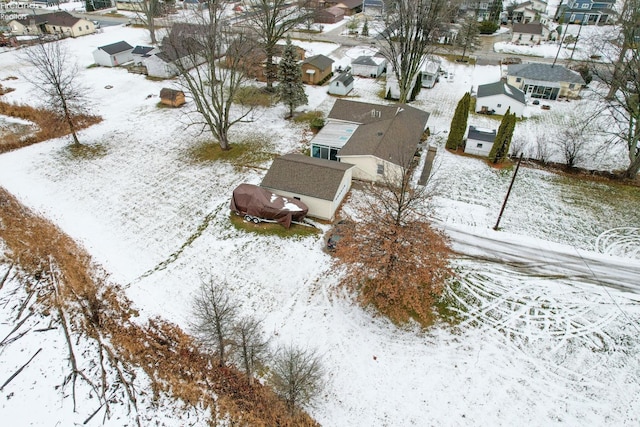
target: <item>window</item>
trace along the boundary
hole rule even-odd
[[[380,175],[384,175],[384,164],[378,164],[377,167],[377,174]]]
[[[500,108],[501,106],[501,104],[497,104],[497,108]]]
[[[574,84],[570,84],[569,88],[571,89],[575,89],[576,87],[576,85]]]
[[[87,24],[86,29],[87,30],[89,30],[89,26]]]
[[[477,143],[476,148],[482,148],[483,144],[481,143]]]
[[[516,77],[516,82],[518,83],[522,82],[522,79],[518,77],[517,79]]]
[[[581,5],[581,8],[584,9],[588,9],[590,8],[590,4],[589,3],[585,3]]]

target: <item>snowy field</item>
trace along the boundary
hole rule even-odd
[[[85,161],[69,157],[65,138],[49,141],[0,156],[0,184],[25,204],[55,222],[86,249],[127,292],[144,318],[158,315],[187,328],[190,303],[203,275],[227,281],[246,312],[261,317],[274,344],[295,344],[319,349],[330,373],[326,390],[310,413],[324,426],[595,425],[637,425],[640,421],[640,381],[639,296],[573,279],[524,274],[510,265],[461,258],[454,263],[460,278],[448,291],[462,321],[457,326],[437,325],[426,331],[398,327],[362,309],[335,289],[340,275],[323,249],[322,235],[291,240],[236,231],[227,218],[230,193],[239,183],[260,183],[264,170],[235,168],[224,163],[195,163],[189,151],[207,138],[186,127],[185,109],[157,109],[158,92],[173,82],[155,82],[119,69],[89,68],[95,47],[123,39],[133,45],[148,42],[145,31],[117,26],[78,40],[65,40],[81,66],[81,78],[90,91],[93,111],[105,121],[81,132],[80,141],[104,148],[106,155]],[[547,243],[594,252],[640,267],[640,212],[620,213],[550,173],[523,167],[498,233],[491,230],[512,173],[491,170],[481,160],[453,155],[441,149],[456,105],[465,92],[500,78],[500,67],[443,63],[452,77],[421,93],[414,105],[430,112],[431,143],[440,147],[433,177],[441,183],[441,195],[434,200],[434,216],[442,223],[528,241],[535,237],[543,254]],[[65,362],[53,354],[64,351],[61,340],[51,339],[41,343],[20,341],[0,352],[0,372],[13,373],[38,347],[47,346],[47,358],[36,358],[21,377],[0,392],[0,417],[11,425],[68,425],[86,418],[70,412],[70,403],[54,389],[59,371],[46,368]],[[235,140],[258,134],[268,138],[277,154],[303,150],[309,136],[304,126],[282,120],[287,110],[281,105],[256,112],[253,123],[241,123],[231,131]],[[550,112],[527,106],[527,119],[517,124],[515,138],[528,142],[558,126],[557,117],[586,101],[552,102]],[[33,102],[34,96],[24,79],[2,81],[9,76],[20,76],[17,54],[4,52],[0,56],[0,82],[16,89],[2,100]],[[356,78],[354,100],[377,102],[384,82]],[[354,57],[360,49],[308,43],[303,47],[333,56],[338,63]],[[328,112],[334,101],[323,88],[308,88],[309,105],[303,108]],[[624,166],[623,152],[613,152],[596,166],[616,169]],[[470,124],[495,128],[500,123],[490,117],[470,116]],[[185,425],[185,421],[160,414],[160,425]],[[0,336],[10,327],[4,308]],[[37,410],[24,410],[24,402],[38,402]],[[198,424],[201,414],[195,413],[187,423]],[[102,417],[97,417],[88,425],[101,425]],[[142,411],[152,411],[152,405],[141,404]],[[124,425],[120,418],[109,425]]]

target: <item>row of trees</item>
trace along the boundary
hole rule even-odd
[[[245,373],[249,384],[252,384],[259,369],[268,372],[268,380],[276,393],[284,400],[291,415],[304,406],[310,404],[323,388],[325,372],[320,356],[314,350],[300,348],[290,345],[279,348],[274,354],[271,350],[269,341],[264,332],[262,321],[252,316],[241,316],[239,304],[232,297],[228,290],[228,285],[209,278],[202,282],[199,294],[193,300],[193,319],[192,329],[201,344],[211,352],[219,366],[226,366],[229,362]]]

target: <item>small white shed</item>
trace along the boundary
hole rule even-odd
[[[469,126],[465,146],[464,152],[470,154],[488,157],[496,137],[496,130],[481,128],[473,126]]]
[[[344,72],[337,75],[331,82],[328,90],[329,94],[341,96],[345,96],[353,89],[354,85],[354,79],[351,73],[347,72]]]
[[[93,56],[96,64],[101,66],[112,67],[118,66],[133,60],[133,47],[123,40],[115,43],[99,47],[93,51]]]

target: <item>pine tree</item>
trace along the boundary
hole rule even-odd
[[[458,103],[452,120],[448,137],[446,144],[446,148],[453,150],[455,150],[462,144],[466,130],[470,103],[470,95],[467,91]]]
[[[365,37],[367,37],[369,36],[369,32],[368,21],[365,19],[361,32],[361,35]]]
[[[492,148],[489,154],[489,158],[494,164],[502,162],[508,154],[516,122],[516,115],[510,113],[510,108],[509,108],[503,118],[500,125]]]
[[[298,60],[294,45],[293,46],[288,36],[286,45],[279,65],[278,74],[278,78],[279,84],[277,88],[277,93],[279,100],[289,107],[289,118],[293,116],[294,109],[298,106],[307,104],[308,100],[302,81],[302,74],[301,67]]]

